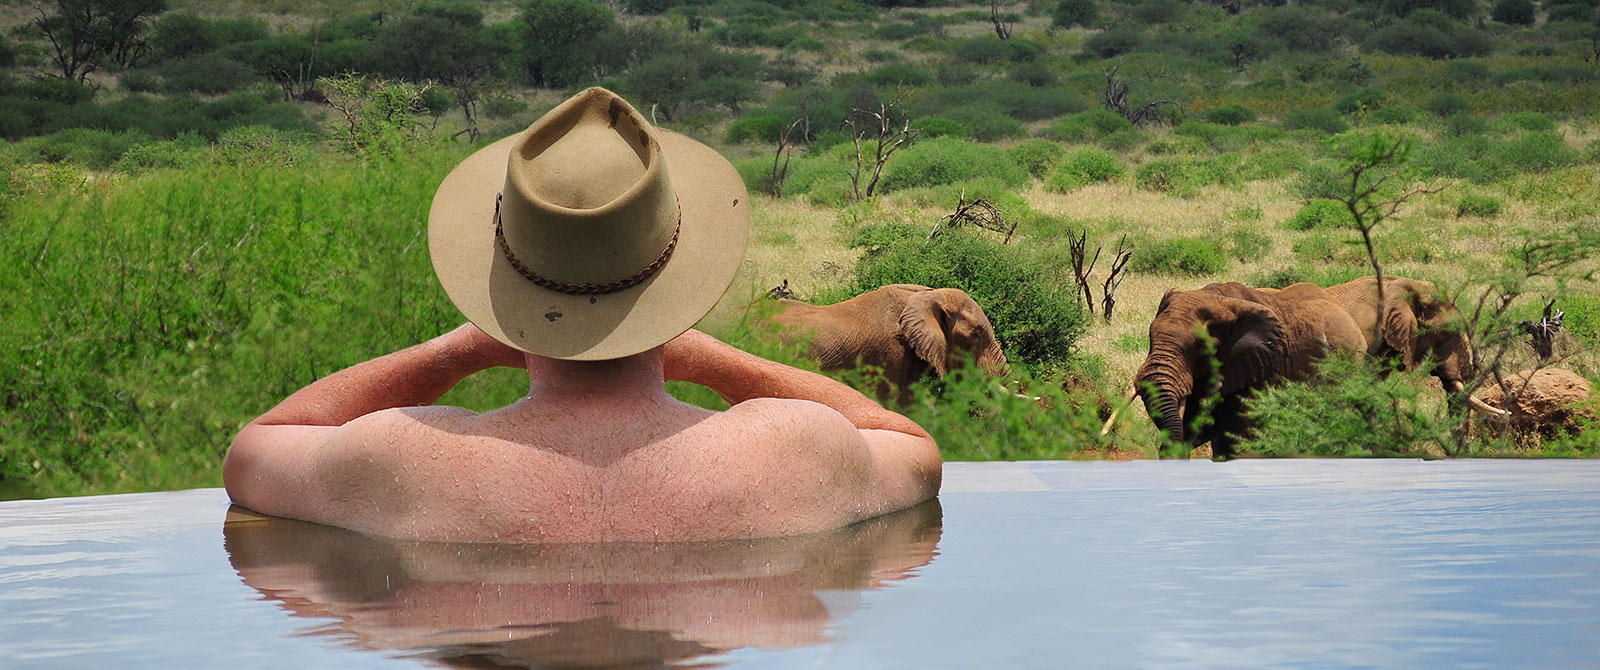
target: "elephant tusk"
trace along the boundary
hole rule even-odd
[[[1131,391],[1122,404],[1114,408],[1110,416],[1103,426],[1100,434],[1103,436],[1108,435],[1118,416],[1123,405],[1130,403],[1137,395],[1137,388]]]
[[[1475,396],[1467,395],[1467,402],[1470,408],[1478,413],[1501,418],[1511,416],[1509,411],[1491,406]],[[1461,381],[1457,380],[1451,384],[1453,392],[1462,392],[1464,385]]]

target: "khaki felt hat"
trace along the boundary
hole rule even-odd
[[[747,192],[734,168],[714,150],[684,136],[652,127],[626,102],[606,89],[590,88],[563,102],[521,133],[498,141],[470,155],[444,179],[433,200],[429,218],[429,246],[435,273],[450,299],[467,318],[491,336],[515,348],[546,357],[574,360],[606,360],[637,354],[676,338],[708,313],[729,286],[741,262],[748,238],[749,208]]]

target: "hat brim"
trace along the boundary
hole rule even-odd
[[[678,242],[669,260],[647,279],[627,289],[604,295],[568,295],[536,285],[513,268],[496,245],[494,217],[496,196],[504,186],[509,155],[521,134],[500,140],[470,155],[445,178],[434,197],[429,216],[429,248],[434,271],[450,299],[468,320],[496,339],[522,351],[553,358],[573,360],[607,360],[634,355],[666,343],[691,328],[717,304],[738,271],[748,242],[749,196],[734,168],[716,151],[688,137],[653,128],[680,203],[682,219]]]

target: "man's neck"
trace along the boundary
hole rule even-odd
[[[531,354],[527,355],[527,364],[530,376],[530,399],[545,395],[600,394],[664,394],[662,350],[658,347],[626,358],[602,361],[573,361],[548,358]]]

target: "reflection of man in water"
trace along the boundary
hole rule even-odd
[[[471,155],[445,179],[434,199],[429,222],[430,252],[440,283],[470,323],[428,342],[354,366],[301,390],[241,430],[228,453],[223,479],[234,502],[259,512],[323,523],[391,537],[447,541],[559,542],[711,539],[804,533],[833,528],[918,503],[937,493],[941,459],[931,437],[914,423],[833,380],[750,356],[689,328],[717,302],[739,266],[747,236],[749,197],[732,167],[714,151],[683,136],[652,128],[625,102],[603,89],[590,89],[565,102],[522,133]],[[488,414],[430,405],[462,378],[493,366],[526,367],[532,379],[527,397]],[[734,406],[720,414],[680,403],[665,392],[662,379],[695,382],[715,390]]]
[[[938,501],[931,502],[837,530],[810,535],[713,542],[514,545],[425,543],[381,539],[328,527],[280,519],[231,522],[224,527],[226,551],[243,581],[299,616],[338,618],[338,632],[357,647],[402,651],[464,667],[660,666],[669,662],[742,647],[788,648],[824,642],[835,611],[859,601],[859,593],[905,577],[933,559],[941,531]],[[844,600],[822,601],[817,591],[843,592]]]

